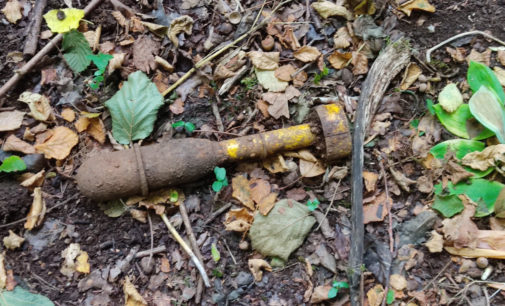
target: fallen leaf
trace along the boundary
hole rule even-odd
[[[8,291],[13,291],[17,285],[17,283],[14,277],[13,271],[14,270],[11,269],[7,270],[7,278],[5,286],[5,289]],[[5,295],[4,293],[4,297],[5,299]]]
[[[272,270],[271,266],[264,260],[262,259],[249,259],[248,261],[248,265],[249,269],[253,275],[256,282],[260,282],[262,279],[263,273],[263,269],[267,271],[271,272]]]
[[[289,84],[288,82],[282,81],[276,78],[275,75],[275,71],[273,70],[263,70],[255,68],[255,73],[259,84],[264,88],[271,92],[281,92],[285,90]]]
[[[182,114],[184,111],[184,103],[182,99],[181,98],[177,98],[172,104],[170,104],[169,108],[172,113],[176,115]]]
[[[142,223],[147,223],[147,216],[148,212],[144,210],[132,209],[129,210],[131,216],[136,220]]]
[[[75,128],[76,128],[77,132],[81,133],[87,129],[90,123],[90,118],[89,118],[85,116],[81,116],[74,124]]]
[[[279,59],[280,53],[278,52],[269,52],[255,51],[251,51],[247,53],[247,55],[250,59],[254,67],[258,69],[265,70],[274,70],[278,68]]]
[[[152,39],[148,36],[141,36],[135,40],[133,47],[133,62],[136,68],[147,73],[151,73],[149,72],[156,69],[155,57],[158,53],[159,48],[159,44]]]
[[[364,53],[360,52],[352,52],[352,61],[353,67],[352,71],[354,75],[358,75],[365,74],[368,72],[368,59],[366,55]]]
[[[502,66],[505,66],[505,50],[499,50],[497,51],[497,55],[496,57],[498,61],[499,61]]]
[[[271,193],[271,187],[269,182],[263,179],[259,178],[255,179],[251,179],[249,183],[251,199],[257,204],[261,202],[261,200],[267,196]]]
[[[82,250],[76,259],[75,271],[80,272],[86,274],[90,273],[90,264],[88,263],[88,259],[89,257],[87,252],[83,251]]]
[[[84,17],[85,13],[84,10],[72,8],[65,8],[63,9],[53,9],[48,12],[43,16],[49,28],[52,32],[59,33],[66,33],[70,31],[79,27],[80,20]]]
[[[76,116],[74,111],[72,109],[68,108],[64,108],[61,113],[61,117],[68,122],[72,122],[74,121]]]
[[[276,78],[280,79],[279,80],[288,82],[292,80],[292,79],[291,75],[295,73],[296,71],[294,67],[292,65],[288,64],[286,65],[280,66],[280,67],[276,69],[274,74]]]
[[[33,194],[33,202],[31,206],[30,210],[26,218],[27,219],[24,225],[24,229],[30,230],[41,225],[43,221],[45,215],[46,209],[46,205],[44,200],[42,196],[42,192],[40,187],[35,187]]]
[[[417,79],[422,73],[422,71],[420,67],[416,64],[412,62],[411,62],[405,71],[400,87],[401,90],[407,90]]]
[[[269,115],[270,115],[276,119],[278,119],[282,116],[289,119],[289,114],[288,101],[287,96],[283,93],[279,93],[267,92],[262,95],[262,99],[270,104],[267,109]]]
[[[262,215],[267,215],[271,210],[274,206],[277,200],[277,193],[270,193],[269,195],[265,197],[259,202],[257,206],[259,211]]]
[[[20,111],[15,110],[13,111],[0,112],[0,132],[9,131],[17,129],[21,126],[25,113]]]
[[[425,193],[431,193],[433,190],[433,181],[430,177],[426,176],[422,176],[417,179],[417,188],[420,192]]]
[[[24,241],[25,240],[24,238],[17,235],[11,230],[9,230],[9,236],[4,237],[3,240],[4,246],[8,249],[13,250],[20,247]]]
[[[36,174],[33,174],[23,180],[20,184],[22,186],[27,188],[32,189],[36,187],[41,187],[43,184],[45,176],[44,177],[45,171],[44,169],[43,169]],[[29,173],[24,173],[27,174]]]
[[[505,169],[503,169],[499,166],[505,162],[505,144],[490,145],[480,152],[476,151],[466,154],[461,161],[463,165],[468,166],[474,169],[482,171],[486,170],[491,167],[496,167],[503,173]]]
[[[463,98],[456,84],[450,83],[444,87],[438,96],[438,100],[441,107],[446,111],[450,113],[456,111],[463,102]]]
[[[414,184],[417,182],[408,178],[401,172],[394,170],[396,169],[390,168],[390,171],[394,179],[401,189],[407,192],[410,192],[410,188],[409,185]]]
[[[436,9],[434,9],[436,8],[427,1],[429,0],[415,0],[411,1],[408,1],[403,4],[398,8],[408,16],[410,16],[412,12],[412,10],[421,10],[427,12],[434,13]]]
[[[407,281],[404,276],[403,276],[399,274],[392,274],[390,277],[390,284],[393,289],[400,291],[405,289],[406,287],[407,289]]]
[[[265,159],[262,162],[263,167],[269,171],[271,173],[282,173],[290,170],[288,168],[282,155],[278,154],[278,155]]]
[[[49,159],[54,158],[58,160],[61,160],[67,157],[72,149],[78,142],[78,138],[77,134],[68,128],[63,126],[59,126],[52,129],[53,134],[47,139],[43,143],[35,145],[35,150],[39,153],[44,154],[45,158]]]
[[[352,20],[353,16],[351,12],[344,7],[342,6],[329,1],[319,1],[311,4],[312,7],[317,11],[319,15],[325,19],[332,16],[340,16],[345,18],[348,20]]]
[[[449,160],[445,166],[445,170],[449,172],[450,174],[450,180],[451,180],[453,184],[457,184],[458,182],[463,181],[469,178],[473,177],[473,173],[466,171],[464,167],[452,160]]]
[[[459,63],[461,63],[465,61],[466,55],[466,51],[464,48],[460,48],[460,47],[454,49],[447,46],[446,51],[449,53],[453,60]]]
[[[88,133],[96,140],[101,144],[104,144],[106,136],[105,125],[104,127],[103,121],[99,118],[92,118],[88,120],[90,123],[87,128],[86,131]]]
[[[496,65],[493,69],[494,72],[499,82],[502,86],[505,86],[505,69],[503,69],[497,66]]]
[[[0,290],[2,290],[6,287],[7,279],[7,274],[5,269],[5,265],[4,263],[5,257],[3,253],[0,253]]]
[[[352,58],[352,53],[350,52],[346,52],[342,53],[338,51],[334,52],[328,56],[328,60],[331,66],[336,69],[341,69],[347,66]]]
[[[297,50],[293,53],[294,58],[306,63],[315,61],[321,54],[321,53],[316,47],[310,46],[303,46]]]
[[[21,11],[23,7],[19,1],[17,0],[8,0],[3,9],[2,10],[7,20],[11,23],[16,24],[18,20],[22,18],[22,14]]]
[[[308,177],[306,178],[315,177],[324,174],[326,170],[322,163],[318,161],[314,162],[305,160],[304,159],[300,159],[299,161],[299,165],[300,173],[302,177]]]
[[[293,28],[294,27],[285,25],[284,27],[285,31],[282,35],[277,35],[281,44],[286,48],[288,48],[292,50],[296,50],[300,48],[300,44],[297,37],[296,36]]]
[[[346,26],[343,26],[338,29],[335,33],[333,37],[334,43],[334,48],[337,49],[342,49],[346,48],[350,46],[352,41],[352,38]]]
[[[470,53],[467,57],[466,60],[468,64],[472,61],[481,63],[487,66],[491,65],[490,64],[491,56],[491,50],[489,49],[481,53],[477,51],[473,48]]]
[[[329,285],[325,285],[323,286],[319,286],[315,287],[311,297],[310,299],[310,303],[313,304],[318,304],[329,299],[329,293],[332,288],[333,287]]]
[[[304,85],[308,78],[308,74],[304,71],[299,72],[301,73],[296,74],[296,75],[293,80],[293,85],[298,88],[304,86]]]
[[[76,243],[70,243],[68,247],[61,252],[61,256],[63,259],[63,263],[61,269],[60,267],[60,272],[67,277],[71,278],[79,265],[82,270],[89,269],[89,263],[87,268],[86,266],[88,258],[87,253],[80,249],[80,244]],[[76,262],[76,257],[77,259],[79,255],[81,262]],[[87,255],[81,255],[85,253]]]
[[[127,20],[123,14],[119,11],[115,10],[111,12],[110,13],[121,27],[126,28],[130,25],[129,24]]]
[[[146,300],[141,296],[135,287],[130,281],[128,276],[126,276],[125,279],[124,286],[123,284],[123,289],[125,297],[125,306],[146,306],[147,304]]]
[[[225,224],[225,230],[228,231],[245,232],[249,230],[251,225],[251,224],[244,222],[246,221],[240,220],[235,220]]]
[[[443,236],[438,233],[437,231],[433,230],[431,232],[431,236],[430,238],[424,245],[429,249],[430,253],[438,253],[442,252],[443,248],[443,244],[444,240],[443,241]]]
[[[35,93],[30,92],[26,91],[19,96],[18,100],[22,102],[27,103],[30,109],[30,115],[37,120],[41,121],[45,121],[52,120],[52,110],[48,98],[42,95]]]
[[[386,204],[391,208],[393,203],[391,197],[387,197],[385,193],[383,192],[376,197],[372,204],[364,205],[363,209],[363,213],[364,219],[363,223],[366,224],[373,222],[383,221],[388,212]],[[386,203],[386,198],[388,199]]]
[[[253,211],[255,210],[255,206],[253,201],[251,197],[251,190],[249,185],[249,181],[243,175],[238,175],[232,179],[232,185],[233,191],[232,196],[236,199],[246,207]]]
[[[108,71],[107,73],[110,75],[111,74],[116,70],[121,68],[125,59],[126,55],[126,53],[114,53],[112,54],[113,58],[109,60],[109,63],[107,67]]]
[[[192,32],[193,20],[190,16],[186,15],[185,15],[174,19],[170,24],[167,35],[174,45],[176,47],[178,47],[178,40],[177,36],[181,33],[183,32],[187,34],[187,35],[191,35]]]
[[[371,192],[375,190],[377,181],[379,176],[379,175],[373,172],[363,171],[363,176],[365,183],[365,187],[368,192]]]
[[[377,284],[377,285],[370,289],[367,293],[368,302],[369,306],[380,306],[382,302],[383,298],[384,300],[385,291],[382,285],[381,284]]]
[[[465,208],[462,213],[452,218],[448,219],[444,219],[442,222],[443,226],[442,230],[444,234],[445,242],[450,245],[452,245],[457,248],[468,247],[472,248],[476,247],[477,243],[476,239],[478,232],[478,228],[475,224],[471,219],[475,213],[475,207],[468,204]]]
[[[254,218],[253,214],[250,211],[243,207],[244,208],[236,209],[231,209],[226,213],[225,218],[225,224],[227,224],[233,221],[240,220],[250,224],[253,222]]]
[[[3,151],[10,151],[21,152],[25,154],[34,154],[35,152],[35,148],[30,144],[20,139],[13,134],[11,134],[5,141],[5,142],[2,147]]]

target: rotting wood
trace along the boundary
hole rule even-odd
[[[37,0],[35,4],[34,9],[32,14],[33,18],[30,24],[23,52],[26,55],[32,55],[36,53],[37,47],[42,20],[42,14],[47,4],[47,0]]]
[[[364,248],[363,243],[364,235],[363,212],[363,176],[362,178],[364,151],[363,146],[364,138],[384,93],[392,80],[408,63],[410,58],[410,46],[407,38],[402,38],[386,47],[376,59],[371,68],[366,79],[363,84],[355,119],[352,146],[352,162],[351,179],[352,183],[351,200],[352,205],[351,216],[352,225],[351,238],[351,246],[349,260],[349,270],[348,268],[351,294],[351,305],[355,306],[363,304],[363,293],[360,288]]]

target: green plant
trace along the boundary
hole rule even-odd
[[[307,206],[309,210],[310,211],[314,211],[318,207],[320,203],[318,199],[316,198],[313,200],[308,200],[307,202]]]
[[[94,74],[95,77],[94,77],[93,81],[89,84],[90,88],[95,89],[95,90],[99,88],[104,79],[104,76],[105,70],[109,62],[113,57],[112,55],[108,54],[99,53],[97,54],[92,54],[87,56],[87,58],[91,60],[95,65],[98,69]]]
[[[211,254],[213,259],[215,263],[219,262],[220,258],[220,253],[215,243],[212,243],[211,246]]]
[[[195,125],[193,123],[189,122],[182,121],[178,121],[174,123],[173,122],[172,127],[178,132],[182,132],[182,130],[185,130],[188,135],[192,134],[195,129]]]
[[[323,69],[320,73],[316,73],[313,80],[314,84],[318,85],[320,83],[321,79],[329,74],[329,69],[325,66],[327,65],[323,65]]]
[[[228,181],[226,175],[226,170],[225,168],[217,167],[217,165],[214,169],[214,172],[216,177],[216,181],[214,181],[212,185],[212,189],[216,192],[219,192],[223,187],[228,186]]]
[[[25,162],[19,157],[14,155],[9,157],[8,157],[4,160],[0,166],[0,173],[3,172],[7,173],[19,171],[22,171],[26,169],[26,165]]]
[[[345,288],[349,288],[349,284],[347,282],[341,281],[333,281],[332,286],[328,293],[328,298],[331,299],[337,296],[339,290]]]
[[[394,290],[390,289],[389,289],[387,294],[386,303],[389,305],[393,303],[395,299],[395,294]]]
[[[0,306],[23,305],[51,306],[54,306],[54,303],[46,297],[42,295],[32,293],[26,290],[19,286],[17,286],[11,291],[0,289]]]
[[[247,77],[241,80],[240,83],[245,86],[245,90],[248,91],[252,89],[257,85],[258,81],[256,77],[252,76],[253,77]]]

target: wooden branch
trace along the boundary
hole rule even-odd
[[[355,306],[362,305],[363,297],[363,293],[360,288],[364,248],[363,244],[364,236],[363,211],[363,176],[362,178],[364,152],[363,145],[364,139],[367,131],[371,125],[371,121],[385,92],[391,81],[408,63],[410,58],[410,46],[407,39],[403,38],[386,47],[377,58],[373,64],[364,83],[363,83],[354,125],[354,130],[352,148],[352,164],[351,179],[352,183],[351,200],[352,205],[351,218],[352,223],[351,238],[351,246],[349,260],[349,276],[351,295],[351,305]]]
[[[23,53],[27,55],[31,55],[35,54],[39,37],[40,29],[42,21],[42,15],[43,11],[46,6],[47,0],[37,0],[34,8],[32,16],[33,16],[33,20],[30,24],[29,31],[26,39],[24,48]]]

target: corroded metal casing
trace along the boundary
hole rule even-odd
[[[320,121],[321,126],[324,138],[325,147],[324,158],[326,162],[330,163],[347,156],[351,153],[352,147],[352,141],[347,118],[342,108],[336,104],[329,104],[316,107],[316,112]]]

